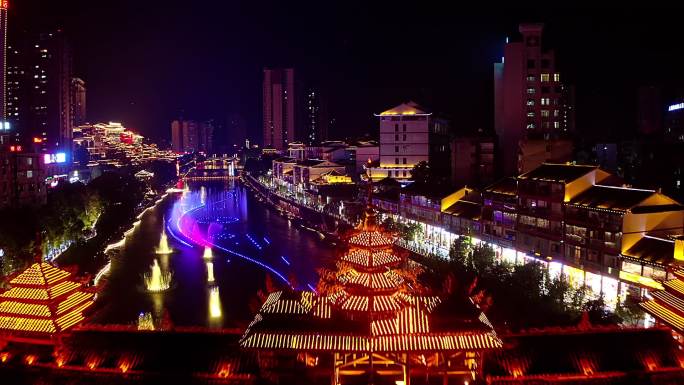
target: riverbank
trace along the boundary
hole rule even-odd
[[[324,239],[336,243],[339,239],[339,235],[347,229],[353,226],[346,222],[298,203],[288,198],[272,192],[255,178],[247,173],[243,173],[240,178],[243,184],[257,195],[258,199],[297,225],[303,228],[317,233]]]
[[[52,262],[61,267],[70,266],[77,266],[80,275],[93,276],[110,262],[106,252],[107,246],[125,237],[125,232],[135,224],[145,212],[155,207],[165,199],[169,193],[160,191],[154,195],[145,197],[138,203],[133,211],[127,213],[116,205],[109,208],[109,212],[103,214],[103,223],[98,223],[97,235],[82,242],[78,242],[74,244]]]

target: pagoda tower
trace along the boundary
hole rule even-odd
[[[7,339],[18,338],[24,340],[49,341],[55,336],[69,329],[84,319],[83,312],[93,304],[94,298],[94,293],[85,289],[82,284],[70,279],[72,274],[45,262],[36,262],[9,281],[10,289],[0,293],[0,337]]]
[[[385,381],[402,381],[408,385],[412,376],[424,375],[428,371],[443,374],[445,382],[454,377],[461,383],[475,379],[479,372],[483,352],[501,348],[502,344],[485,315],[470,298],[463,298],[458,301],[438,295],[429,295],[430,290],[421,287],[414,272],[407,268],[407,259],[394,250],[394,236],[377,224],[375,213],[370,206],[366,211],[362,224],[344,238],[347,248],[335,261],[336,270],[323,270],[317,292],[285,290],[271,293],[243,336],[240,346],[276,355],[266,361],[270,365],[291,353],[308,366],[318,362],[332,362],[331,384],[347,383],[348,376],[358,377],[351,382],[374,383],[377,376],[386,376]]]

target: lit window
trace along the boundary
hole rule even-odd
[[[33,163],[33,158],[29,157],[27,159],[26,157],[27,163],[28,165],[32,165]]]
[[[533,106],[535,105],[535,101],[532,99],[528,99],[526,105],[529,106]]]
[[[527,81],[529,82],[533,82],[536,81],[536,77],[533,75],[528,75],[527,77]]]
[[[548,73],[545,73],[541,74],[541,81],[544,82],[548,82],[550,79],[550,75]]]
[[[560,122],[554,122],[554,128],[556,129],[560,128]]]
[[[526,127],[528,129],[535,129],[535,127],[536,127],[534,123],[528,123]]]
[[[550,104],[550,98],[541,98],[541,105],[545,106]]]
[[[28,170],[26,174],[27,178],[32,178],[33,176],[33,172],[32,170]]]
[[[527,113],[527,117],[533,118],[534,116],[535,118],[535,113],[532,111],[528,111]]]
[[[559,117],[560,113],[560,111],[558,110],[554,110],[554,117]]]
[[[535,93],[535,89],[533,87],[529,87],[528,89],[527,87],[527,94],[533,94]]]
[[[559,73],[555,73],[553,76],[554,83],[555,82],[559,82],[560,80],[560,75]]]
[[[544,117],[548,117],[550,116],[549,111],[550,110],[541,110],[541,116]]]

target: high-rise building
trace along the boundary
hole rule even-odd
[[[26,75],[26,68],[24,59],[26,52],[26,48],[24,44],[19,44],[16,42],[7,46],[7,69],[6,74],[7,78],[6,87],[6,101],[5,106],[8,120],[10,124],[12,133],[18,137],[21,127],[27,125],[23,122],[28,119],[30,107],[28,103],[30,92]]]
[[[663,124],[663,106],[664,106],[661,89],[659,87],[651,86],[643,86],[638,89],[637,111],[638,127],[639,133],[647,135],[662,132]]]
[[[465,185],[473,187],[479,187],[489,183],[493,182],[494,178],[495,165],[494,161],[495,149],[495,140],[493,135],[488,135],[480,129],[474,132],[460,134],[451,140],[451,179],[453,184],[457,186],[461,186]]]
[[[172,139],[172,150],[179,153],[186,152],[190,153],[195,152],[203,152],[208,154],[212,153],[214,148],[213,143],[213,139],[214,125],[213,121],[199,122],[192,120],[175,120],[171,123]]]
[[[327,103],[325,98],[320,89],[314,88],[309,88],[306,90],[305,107],[305,136],[304,141],[309,145],[315,145],[321,142],[328,140],[328,129],[329,125],[328,116]]]
[[[182,127],[183,127],[182,135],[183,141],[183,146],[184,152],[194,152],[198,150],[197,144],[198,142],[198,138],[197,134],[198,130],[198,123],[195,121],[183,121]]]
[[[8,16],[8,0],[0,0],[0,79],[0,117],[4,127],[4,122],[7,118],[7,108],[6,104],[7,86],[7,50]]]
[[[75,77],[71,79],[71,93],[72,127],[80,126],[86,123],[86,92],[85,81],[79,78]]]
[[[518,29],[522,36],[522,41],[507,41],[501,63],[494,63],[495,119],[495,127],[501,151],[501,165],[505,175],[512,175],[518,172],[517,165],[527,162],[519,159],[519,146],[522,139],[528,142],[536,140],[543,141],[561,137],[568,132],[570,114],[575,112],[563,104],[573,98],[561,82],[561,77],[556,69],[554,52],[542,49],[542,24],[521,24]]]
[[[8,67],[8,105],[9,119],[24,141],[30,142],[32,138],[40,138],[46,151],[61,150],[71,152],[72,136],[72,73],[70,48],[63,32],[59,31],[37,34],[25,34],[22,39],[12,43],[10,51]]]
[[[448,169],[449,159],[448,125],[446,121],[435,116],[414,102],[407,102],[376,115],[380,121],[380,158],[379,165],[368,170],[369,175],[374,181],[388,177],[400,180],[407,180],[411,178],[411,171],[416,164],[423,161],[428,162],[437,169],[443,167]]]
[[[198,138],[197,143],[197,150],[206,154],[212,154],[214,149],[213,142],[214,124],[215,123],[211,120],[204,122],[200,122],[198,125],[197,134]]]
[[[172,151],[179,153],[184,152],[183,145],[183,138],[182,121],[176,120],[171,122],[172,140]]]
[[[291,68],[283,69],[264,69],[263,84],[263,138],[264,146],[270,146],[281,152],[287,148],[287,143],[294,141],[296,137],[295,128],[295,87],[294,70]]]

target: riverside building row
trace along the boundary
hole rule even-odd
[[[466,186],[460,189],[440,192],[433,186],[410,185],[397,191],[382,191],[374,196],[374,205],[399,220],[421,223],[425,238],[414,247],[427,247],[430,252],[446,255],[453,240],[463,234],[469,234],[477,240],[492,243],[499,259],[515,263],[537,260],[545,264],[553,277],[562,274],[575,286],[586,286],[596,295],[602,295],[610,306],[630,293],[641,296],[649,289],[662,289],[661,281],[671,278],[678,265],[684,261],[683,248],[675,246],[683,241],[684,206],[658,191],[623,187],[617,178],[595,166],[545,163],[530,172],[501,180],[479,191]]]

